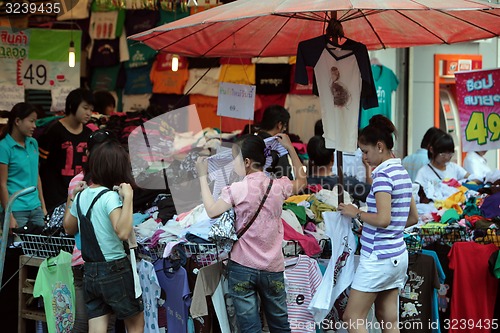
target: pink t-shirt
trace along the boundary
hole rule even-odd
[[[267,199],[253,224],[246,232],[234,245],[231,251],[231,260],[248,267],[260,270],[275,272],[284,271],[284,259],[282,251],[282,244],[284,232],[283,226],[281,221],[282,205],[285,199],[291,195],[293,190],[292,183],[286,176],[279,179],[275,179]],[[224,188],[221,193],[221,199],[228,203],[234,203],[236,215],[236,229],[241,230],[246,223],[252,218],[260,204],[265,193],[270,180],[263,172],[256,172],[248,175],[241,181]]]
[[[73,251],[72,256],[72,260],[71,264],[72,266],[76,266],[84,264],[84,260],[82,258],[81,252],[75,245]],[[79,182],[83,180],[84,176],[83,172],[80,172],[80,173],[73,177],[70,182],[68,188],[68,195],[72,195],[73,189],[77,186]]]

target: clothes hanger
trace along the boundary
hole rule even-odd
[[[326,30],[326,35],[328,39],[328,43],[333,46],[337,48],[342,49],[342,45],[344,44],[347,39],[345,37],[343,28],[341,22],[336,19],[336,15],[333,15],[329,22],[327,27]]]

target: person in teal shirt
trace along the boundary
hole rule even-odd
[[[0,194],[1,208],[0,220],[3,222],[5,218],[4,213],[10,197],[18,191],[33,186],[37,189],[33,192],[19,197],[12,204],[12,212],[10,216],[10,228],[24,227],[29,222],[40,226],[44,226],[44,217],[47,213],[42,192],[38,166],[39,158],[37,141],[32,137],[36,126],[37,113],[35,107],[31,104],[22,102],[15,105],[9,113],[8,122],[3,132],[0,136]]]

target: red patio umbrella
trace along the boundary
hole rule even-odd
[[[346,37],[366,45],[368,49],[395,48],[439,44],[450,44],[500,36],[500,5],[478,0],[331,0],[239,0],[213,8],[173,22],[129,37],[134,40],[140,41],[154,49],[187,56],[202,57],[236,56],[243,57],[294,56],[299,42],[323,34],[333,11],[342,24]]]

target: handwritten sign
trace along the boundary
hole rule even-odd
[[[20,102],[24,102],[24,89],[19,89],[19,87],[15,85],[0,84],[0,110],[5,110],[10,111],[14,105]]]
[[[0,69],[0,86],[5,86],[17,85],[18,90],[30,89],[47,90],[67,88],[74,89],[80,87],[80,50],[81,30],[72,30],[30,29],[18,32],[8,28],[0,28],[0,61],[2,65]],[[68,64],[68,54],[70,41],[74,42],[76,54],[76,65],[71,69]],[[3,100],[1,105],[7,105]]]
[[[500,148],[500,69],[485,70],[455,73],[456,79],[457,102],[460,118],[463,152],[496,149]]]
[[[223,116],[240,119],[249,120],[254,120],[255,90],[255,85],[246,85],[221,82],[219,85],[219,89],[217,113],[218,116]]]

